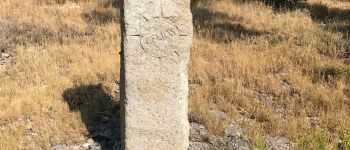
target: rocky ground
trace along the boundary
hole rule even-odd
[[[7,53],[2,52],[0,56],[0,72],[6,72],[8,64],[14,61],[14,57],[11,55]]]
[[[239,120],[232,121],[225,127],[223,135],[214,135],[209,133],[206,127],[202,124],[194,122],[190,122],[190,143],[189,150],[228,150],[226,149],[235,150],[253,150],[254,148],[252,144],[247,139],[244,134],[245,129],[240,124],[247,120],[253,123],[257,123],[252,118],[248,118],[242,113]],[[114,120],[110,113],[104,112],[100,112],[97,119],[98,124],[88,127],[89,133],[85,137],[81,137],[78,143],[70,144],[59,144],[52,147],[51,150],[117,150],[121,149],[121,132],[120,123]],[[287,137],[283,137],[266,135],[264,143],[269,150],[290,150],[292,145]],[[279,106],[272,106],[270,98],[264,94],[256,92],[256,100],[260,101],[268,107],[274,107],[277,112],[279,112],[283,118],[285,109]],[[6,69],[10,63],[15,61],[15,58],[10,54],[3,52],[0,58],[0,71],[6,72]],[[228,121],[229,118],[225,112],[213,109],[208,111],[208,115],[220,121]],[[292,86],[285,81],[281,86],[281,88],[296,97],[299,97],[298,92],[294,90]],[[111,91],[109,89],[111,99],[118,99],[118,86],[115,84],[110,84]],[[31,120],[26,119],[28,133],[32,136],[36,136],[36,133],[32,131],[32,125]],[[318,118],[314,117],[307,118],[311,126],[318,126]],[[97,92],[92,92],[96,90],[90,91],[91,97],[99,96]],[[197,86],[190,85],[191,89]],[[339,141],[340,148],[342,141]]]
[[[224,134],[218,135],[211,134],[203,124],[192,122],[190,124],[190,138],[189,136],[190,143],[189,150],[253,150],[254,148],[244,134],[245,129],[240,124],[245,121],[249,121],[252,123],[256,123],[253,119],[245,117],[244,115],[239,115],[240,119],[234,121],[229,119],[226,113],[222,111],[213,109],[208,111],[208,114],[219,121],[224,122],[231,122],[224,128]],[[52,147],[51,150],[121,150],[121,130],[120,123],[114,119],[115,117],[106,111],[105,112],[101,112],[96,119],[97,124],[89,127],[89,133],[85,137],[81,137],[80,142],[72,144],[59,144]],[[287,150],[292,148],[288,138],[284,137],[266,135],[265,141],[264,142],[269,150]],[[109,90],[109,94],[112,99],[118,99],[118,92],[116,84],[110,84],[112,90]],[[91,98],[99,93],[92,90],[88,93],[92,93]],[[31,122],[27,120],[28,130],[31,130]],[[316,119],[310,118],[310,122],[317,123]]]
[[[221,136],[209,134],[205,126],[198,123],[193,122],[191,123],[190,138],[191,143],[190,144],[190,150],[228,150],[226,149],[235,150],[252,150],[254,149],[253,145],[249,142],[244,134],[245,129],[240,125],[240,122],[246,119],[248,119],[241,115],[239,120],[231,121],[225,128],[224,135]],[[288,138],[278,136],[274,137],[267,135],[264,142],[269,150],[286,150],[291,149],[291,145]],[[226,114],[224,112],[217,110],[210,110],[209,114],[213,114],[219,118],[226,118]]]
[[[349,18],[350,2],[342,0],[308,0],[293,10],[279,11],[268,5],[256,3],[235,3],[231,0],[216,0],[209,4],[199,3],[191,8],[194,16],[195,33],[189,66],[190,91],[189,100],[189,118],[191,126],[190,149],[277,149],[349,149],[350,143],[350,85],[350,71]],[[55,0],[1,0],[0,4],[1,8],[0,31],[0,149],[75,149],[79,150],[98,149],[120,149],[120,129],[115,109],[118,105],[118,93],[109,92],[118,89],[119,71],[119,49],[120,45],[119,14],[112,0],[71,0],[61,3]],[[112,87],[104,90],[105,86]]]
[[[244,136],[243,131],[244,129],[237,123],[233,122],[226,128],[225,135],[219,136],[209,134],[207,129],[203,125],[198,123],[192,122],[190,125],[190,143],[189,150],[249,150],[253,150],[254,148]],[[81,143],[78,143],[71,145],[60,144],[52,147],[51,150],[115,150],[120,150],[120,127],[116,124],[119,124],[111,121],[108,116],[101,115],[101,119],[103,120],[99,125],[95,126],[92,133],[90,133],[90,137],[85,140],[82,140]],[[288,139],[284,137],[271,137],[269,135],[265,142],[270,150],[286,150],[290,149],[290,144]]]

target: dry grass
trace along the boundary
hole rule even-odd
[[[346,92],[349,88],[349,65],[344,64],[344,58],[349,51],[349,43],[348,30],[332,30],[326,27],[336,24],[336,17],[343,15],[349,15],[347,11],[350,7],[341,7],[342,13],[328,13],[336,9],[327,8],[326,1],[321,5],[330,10],[325,12],[324,17],[331,16],[334,20],[313,18],[317,10],[297,9],[293,11],[276,12],[272,8],[256,3],[235,4],[225,1],[220,1],[207,6],[200,6],[193,10],[198,34],[194,41],[190,66],[190,75],[192,82],[201,85],[191,91],[192,119],[206,124],[213,133],[221,133],[216,124],[212,125],[210,117],[206,114],[208,109],[219,109],[225,111],[237,120],[244,119],[242,123],[247,130],[247,136],[256,147],[264,149],[263,137],[267,135],[289,137],[294,144],[294,149],[336,149],[338,140],[348,141],[349,123],[349,110],[350,102]],[[312,127],[308,121],[308,117],[318,117],[318,125]],[[314,2],[304,3],[304,6],[315,6]],[[286,84],[290,85],[288,89],[282,87]],[[349,21],[350,18],[342,18],[343,21]],[[319,16],[323,12],[317,12]],[[348,144],[345,148],[350,148]],[[201,18],[203,13],[205,17]]]
[[[311,1],[305,4],[322,4],[322,9],[326,8],[331,20],[322,17],[314,7],[305,7],[291,11],[276,12],[273,8],[257,3],[236,3],[225,1],[215,1],[210,5],[199,4],[193,8],[196,30],[189,67],[189,73],[191,86],[190,99],[191,120],[205,124],[212,134],[223,134],[223,127],[229,122],[221,122],[207,115],[209,109],[218,109],[227,113],[231,119],[237,120],[246,129],[245,134],[255,147],[262,149],[267,148],[264,139],[267,135],[288,137],[293,143],[295,149],[336,149],[338,140],[343,138],[346,148],[350,150],[350,67],[343,62],[350,48],[348,21],[349,2],[324,0],[320,3]],[[107,89],[115,85],[119,78],[119,61],[120,33],[113,9],[93,0],[78,1],[80,8],[69,9],[58,3],[47,4],[37,0],[2,0],[0,4],[0,24],[8,22],[8,18],[16,18],[19,24],[33,24],[35,28],[46,27],[52,31],[49,38],[40,42],[11,43],[12,38],[7,39],[10,44],[15,44],[12,51],[16,57],[16,63],[10,64],[10,70],[0,74],[0,149],[47,149],[54,144],[79,142],[88,134],[88,130],[79,111],[71,110],[70,103],[65,101],[64,94],[70,89],[79,89],[84,92],[75,98],[80,101],[93,100],[81,87],[102,85]],[[104,105],[91,102],[88,106],[96,106],[96,110],[90,112],[92,118],[99,110],[103,111]],[[307,119],[311,117],[316,117],[319,122],[313,127]],[[21,32],[20,35],[31,35],[32,32]],[[32,122],[32,128],[28,127],[28,122]]]
[[[114,83],[118,78],[118,67],[119,61],[118,57],[120,38],[118,24],[114,22],[95,27],[94,31],[89,34],[85,34],[88,29],[89,24],[85,22],[81,16],[82,12],[95,9],[95,2],[80,3],[80,9],[73,9],[69,10],[61,8],[57,5],[42,6],[36,4],[36,1],[16,0],[6,0],[0,2],[0,6],[4,7],[1,11],[1,21],[5,21],[9,17],[15,17],[21,22],[33,22],[37,24],[45,25],[55,32],[55,40],[50,41],[42,45],[35,44],[27,45],[18,45],[15,50],[16,54],[16,63],[11,64],[11,69],[6,72],[0,74],[1,81],[0,86],[0,132],[1,136],[0,141],[1,149],[36,149],[40,148],[48,149],[51,145],[59,143],[73,143],[82,138],[87,134],[87,130],[83,122],[79,112],[70,111],[68,104],[64,100],[62,94],[68,89],[85,85],[97,85],[101,83]],[[70,36],[70,28],[75,29],[80,32],[84,33],[78,36]],[[28,130],[28,121],[32,122],[32,129]],[[31,132],[35,133],[34,137]]]

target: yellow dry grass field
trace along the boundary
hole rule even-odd
[[[290,10],[276,10],[271,6],[258,2],[250,2],[226,0],[215,0],[207,3],[200,1],[191,8],[194,16],[195,33],[189,66],[190,99],[190,120],[204,124],[211,134],[223,134],[223,128],[233,119],[245,128],[244,135],[256,149],[267,149],[264,139],[267,135],[287,137],[291,141],[293,149],[337,149],[340,139],[343,143],[342,148],[350,150],[350,2],[338,0],[310,0],[301,4]],[[120,36],[118,8],[109,0],[79,0],[65,2],[45,0],[0,0],[0,43],[1,57],[9,59],[0,70],[0,149],[47,149],[56,144],[65,143],[69,144],[85,140],[90,133],[86,122],[93,122],[100,111],[115,114],[113,119],[118,119],[118,95]],[[221,121],[207,114],[210,109],[221,110],[229,116],[228,121]]]

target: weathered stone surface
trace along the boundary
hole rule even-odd
[[[209,110],[208,113],[209,116],[218,120],[223,121],[228,119],[228,118],[225,112],[218,110]]]
[[[275,137],[267,136],[266,143],[267,141],[267,147],[268,145],[267,149],[270,150],[287,150],[291,149],[289,142],[289,139],[285,137],[278,137],[280,136]]]
[[[14,62],[14,60],[15,60],[13,56],[9,54],[0,52],[0,73],[2,72],[6,72],[7,68],[9,67],[6,65],[12,62]],[[2,49],[1,45],[2,46],[0,42],[0,50],[2,50]]]
[[[187,102],[188,90],[187,67],[192,39],[192,16],[190,10],[190,0],[146,0],[142,1],[136,0],[124,0],[122,11],[122,29],[123,33],[121,79],[121,96],[123,112],[123,148],[132,150],[147,149],[177,149],[175,150],[187,149],[189,145],[189,125],[187,115],[188,100]]]
[[[225,130],[225,136],[221,136],[213,135],[208,134],[207,130],[203,125],[196,123],[192,123],[190,124],[191,128],[190,137],[190,146],[188,150],[242,150],[252,150],[253,146],[249,143],[249,141],[245,139],[243,135],[243,131],[244,129],[237,123],[234,122],[228,126]]]
[[[68,149],[66,145],[57,145],[53,147],[52,146],[51,150],[67,150]]]
[[[190,146],[189,146],[188,150],[211,150],[214,148],[210,147],[211,146],[207,143],[203,142],[190,142]]]
[[[207,142],[209,138],[208,130],[202,125],[197,123],[194,123],[194,122],[190,124],[190,141],[193,142]]]

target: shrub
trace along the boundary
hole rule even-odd
[[[4,50],[11,48],[13,48],[13,45],[20,44],[20,45],[35,44],[43,44],[45,41],[52,40],[54,36],[54,32],[49,28],[47,26],[43,26],[32,22],[20,22],[15,18],[9,18],[2,22],[0,22],[0,35],[2,43],[0,45],[1,49]]]
[[[89,12],[86,12],[82,13],[82,16],[85,21],[89,23],[100,24],[106,24],[113,21],[117,21],[119,17],[119,13],[116,9],[112,8],[103,8],[99,7]]]
[[[326,33],[321,36],[320,37],[320,41],[316,48],[317,48],[318,52],[323,55],[334,58],[342,58],[347,57],[349,49],[350,49],[350,44],[347,39],[343,39],[345,38],[340,34]]]
[[[350,83],[350,67],[340,67],[328,66],[324,66],[322,67],[318,67],[314,69],[313,80],[313,81],[317,81],[324,80],[328,82],[333,82],[337,80],[342,79],[347,83]]]
[[[272,6],[275,9],[294,9],[297,5],[299,1],[305,1],[303,0],[235,0],[233,1],[244,2],[261,2],[265,4],[266,5]]]

